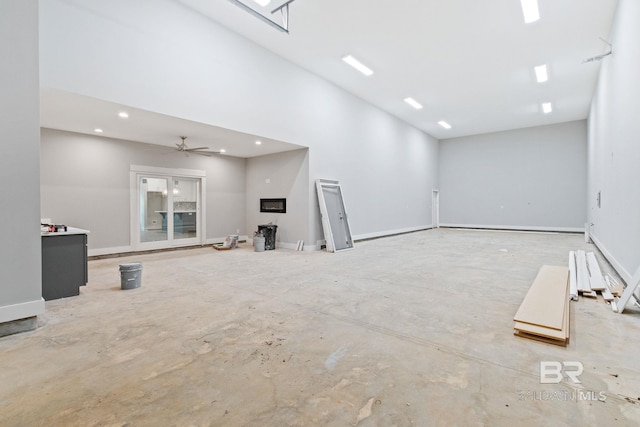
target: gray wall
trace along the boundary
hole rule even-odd
[[[272,223],[278,226],[276,235],[278,243],[294,247],[298,240],[305,240],[308,233],[307,223],[309,214],[308,194],[309,190],[309,174],[308,149],[303,149],[278,154],[255,157],[247,160],[246,191],[246,228],[249,232],[251,238],[258,225]],[[261,198],[287,198],[287,210],[286,214],[278,213],[261,213],[259,209],[259,202]]]
[[[41,246],[39,225],[40,221],[39,140],[39,107],[38,22],[38,0],[3,0],[0,4],[0,57],[2,61],[0,68],[0,128],[3,140],[0,158],[0,179],[2,183],[2,208],[0,212],[0,222],[3,226],[0,248],[0,323],[34,316],[44,311],[44,303],[41,296]]]
[[[566,123],[444,140],[440,142],[440,225],[452,225],[543,230],[583,230],[586,219],[586,161],[587,135],[586,120]]]
[[[354,235],[369,235],[431,225],[431,189],[437,181],[437,141],[394,117],[230,31],[175,1],[84,0],[80,1],[49,0],[41,3],[41,39],[42,85],[134,107],[309,147],[308,220],[305,242],[313,242],[323,238],[313,183],[318,178],[341,180]]]
[[[246,235],[245,220],[245,186],[246,160],[232,157],[216,156],[209,157],[194,155],[186,156],[169,147],[164,147],[141,143],[47,129],[41,129],[41,165],[42,217],[52,218],[54,222],[90,230],[89,245],[90,253],[108,253],[108,248],[116,248],[118,252],[128,250],[130,243],[130,165],[203,170],[206,174],[206,209],[207,239],[216,241],[239,230]]]
[[[589,220],[593,225],[591,230],[592,238],[623,278],[628,281],[640,264],[640,130],[640,85],[638,81],[640,74],[640,3],[636,0],[619,0],[610,38],[614,53],[601,61],[601,71],[589,118],[589,149],[588,210]],[[601,208],[596,207],[597,192],[601,192]]]

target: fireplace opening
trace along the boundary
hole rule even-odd
[[[275,213],[286,213],[286,198],[267,198],[263,199],[260,199],[260,212]]]

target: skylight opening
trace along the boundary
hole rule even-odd
[[[352,56],[351,55],[347,55],[342,58],[343,61],[351,66],[366,76],[370,76],[374,73],[373,72],[370,68],[363,64]]]
[[[546,64],[545,64],[534,67],[534,71],[535,71],[537,82],[542,83],[542,82],[546,82],[548,79],[548,73]]]
[[[423,107],[424,106],[412,98],[410,97],[408,97],[404,99],[404,103],[405,102],[414,108],[418,110],[422,109]]]
[[[525,23],[531,23],[539,20],[540,18],[539,9],[537,0],[521,0],[521,5],[523,13]]]

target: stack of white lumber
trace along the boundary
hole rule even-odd
[[[578,294],[587,297],[601,299],[615,306],[614,296],[620,296],[618,287],[614,287],[608,276],[604,276],[601,271],[598,262],[594,253],[580,250],[569,252],[569,265],[570,269],[575,269],[576,273],[576,280],[575,287],[571,284],[571,298],[577,300]]]
[[[521,304],[514,318],[515,323],[514,330],[514,335],[561,346],[566,346],[569,341],[569,313],[570,309],[569,298],[569,267],[543,265]]]

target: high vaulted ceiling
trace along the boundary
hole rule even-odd
[[[227,0],[175,0],[254,42],[439,139],[586,119],[602,62],[584,60],[605,53],[610,47],[599,38],[608,39],[616,4],[616,0],[539,0],[540,20],[525,25],[519,0],[295,0],[290,5],[289,34],[278,31]],[[253,136],[145,111],[136,111],[137,120],[112,126],[118,133],[105,132],[104,136],[174,146],[178,134],[188,135],[193,144],[227,149],[228,156],[248,157],[300,148],[295,145],[272,140],[258,147]],[[106,116],[104,111],[124,107],[81,96],[44,88],[41,92],[41,126],[85,133]],[[341,61],[347,53],[352,55],[374,70],[374,75],[367,78]],[[279,15],[267,13],[286,0],[274,0],[264,10],[252,0],[241,0],[280,23]],[[547,64],[550,79],[544,83],[536,83],[534,65]],[[402,100],[411,96],[425,107],[417,111]],[[542,102],[552,102],[553,112],[544,114],[541,107]],[[437,124],[442,119],[453,127],[446,130]],[[210,144],[212,140],[227,141],[225,147]]]
[[[525,25],[520,0],[296,0],[290,4],[289,35],[278,31],[226,0],[178,0],[217,22],[439,139],[583,119],[587,117],[600,66],[599,62],[582,63],[585,59],[605,53],[609,48],[600,38],[608,39],[616,4],[616,0],[539,0],[540,20]],[[365,77],[342,62],[341,58],[349,53],[374,70],[373,76]],[[265,9],[253,0],[242,0],[279,23],[279,14],[270,15],[269,10],[284,2],[275,0]],[[533,67],[547,63],[550,79],[545,83],[537,83]],[[416,111],[402,100],[411,96],[425,107]],[[543,114],[541,102],[552,102],[554,112]],[[453,128],[447,131],[436,123],[441,120],[448,122]]]

